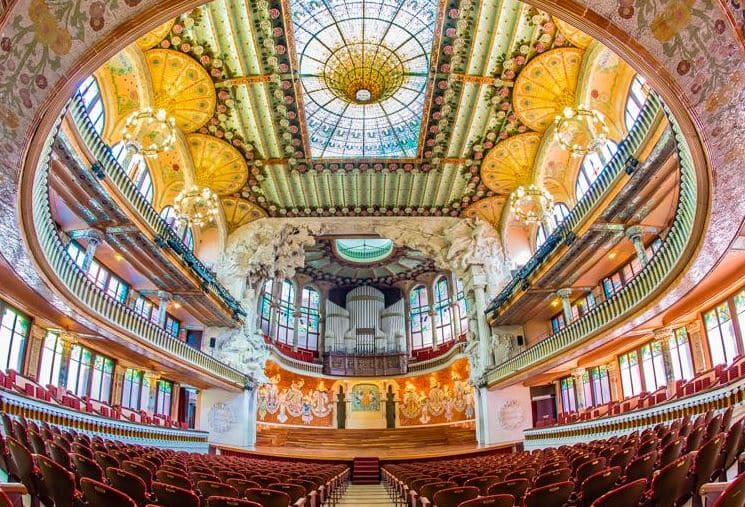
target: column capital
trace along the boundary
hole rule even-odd
[[[645,228],[639,225],[635,225],[626,228],[624,232],[625,236],[633,241],[636,238],[641,239],[642,234],[645,232]]]
[[[670,337],[674,336],[674,329],[671,327],[664,327],[662,328],[656,329],[653,331],[655,340],[664,342]]]
[[[556,291],[556,295],[562,299],[567,299],[571,296],[572,290],[572,288],[561,288]]]
[[[685,324],[686,331],[689,333],[695,333],[700,332],[701,328],[701,326],[700,321],[696,320],[690,322]]]
[[[173,300],[173,296],[170,292],[160,290],[156,293],[159,300],[159,301],[164,302],[169,302]]]
[[[105,237],[104,233],[98,229],[92,228],[79,230],[70,231],[69,236],[73,239],[84,239],[88,241],[90,245],[96,246],[100,245],[104,241]]]
[[[608,372],[614,372],[618,370],[618,363],[614,360],[612,360],[605,365]]]
[[[580,377],[584,375],[588,369],[584,368],[574,368],[570,370],[570,372],[571,376],[576,377]]]

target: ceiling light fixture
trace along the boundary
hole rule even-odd
[[[517,220],[529,225],[541,223],[551,211],[554,203],[552,195],[545,190],[533,184],[526,187],[520,186],[515,189],[510,196],[510,210]]]
[[[176,141],[176,126],[175,119],[168,116],[166,110],[147,107],[131,113],[125,123],[122,135],[122,139],[128,148],[143,156],[151,158],[156,157],[159,153],[173,149]]]
[[[184,189],[176,197],[174,203],[174,210],[178,219],[185,222],[191,226],[201,227],[213,221],[219,211],[219,200],[214,191],[207,187],[190,186]]]
[[[574,156],[583,156],[591,152],[600,150],[607,143],[609,130],[603,114],[594,109],[583,106],[576,108],[565,106],[560,115],[556,115],[554,135],[560,145]]]

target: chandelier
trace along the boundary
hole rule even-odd
[[[549,192],[532,184],[527,187],[520,186],[514,190],[510,197],[510,210],[517,220],[525,223],[529,225],[541,223],[544,219],[551,211],[553,207],[553,198]]]
[[[214,191],[207,187],[190,186],[181,191],[176,197],[174,203],[174,210],[178,219],[187,223],[190,225],[199,227],[211,222],[217,216],[219,209],[219,200]]]
[[[560,145],[574,156],[583,156],[591,152],[600,150],[608,140],[608,128],[604,116],[596,110],[581,106],[576,109],[570,106],[566,106],[560,115],[556,116],[554,136]]]
[[[176,124],[174,118],[167,116],[167,112],[163,109],[155,109],[147,107],[131,113],[125,123],[122,138],[125,144],[136,152],[146,157],[156,157],[160,152],[172,150],[176,141]]]

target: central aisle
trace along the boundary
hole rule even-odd
[[[394,505],[382,484],[376,484],[374,485],[349,485],[345,495],[337,505],[340,506],[348,506],[363,507],[372,506],[376,507],[385,506],[393,507]]]

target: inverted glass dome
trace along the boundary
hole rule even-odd
[[[338,255],[343,259],[351,262],[364,263],[376,262],[385,258],[393,251],[393,242],[389,239],[377,239],[365,238],[363,239],[353,238],[347,239],[339,239],[335,240],[335,248]]]

